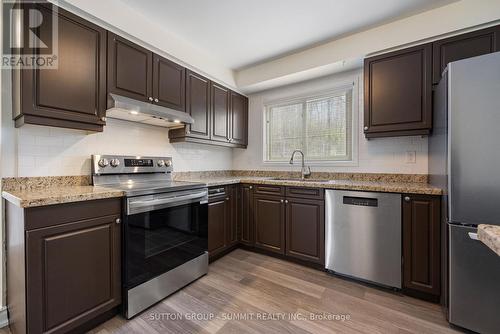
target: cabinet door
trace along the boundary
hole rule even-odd
[[[285,254],[285,209],[284,200],[279,197],[263,195],[254,195],[254,213],[255,235],[255,247],[256,247],[280,254]]]
[[[187,127],[187,136],[203,139],[210,139],[210,81],[206,78],[194,72],[187,70],[186,79],[186,111],[193,118],[195,122]]]
[[[246,245],[250,246],[254,246],[254,235],[253,212],[253,186],[251,185],[241,184],[239,188],[239,234],[240,242]]]
[[[500,50],[500,26],[494,27],[459,35],[434,42],[433,45],[433,84],[437,84],[441,77],[443,71],[449,62],[455,61],[481,55],[496,52]]]
[[[113,93],[142,101],[150,102],[150,96],[152,99],[152,64],[153,52],[139,46],[124,38],[109,32],[108,33],[108,93]]]
[[[432,87],[431,76],[431,44],[426,44],[370,58],[365,59],[364,70],[364,109],[364,130],[366,138],[375,137],[429,134],[432,126],[432,116],[431,91]]]
[[[248,100],[246,97],[231,91],[231,116],[230,123],[231,127],[230,142],[236,144],[238,144],[246,146],[248,142]]]
[[[153,96],[155,103],[163,106],[181,111],[185,111],[185,68],[169,60],[155,54],[153,57]]]
[[[227,210],[226,199],[227,198],[223,197],[219,199],[209,203],[208,206],[208,250],[211,256],[223,250],[226,246],[226,224]]]
[[[237,199],[238,195],[237,190],[237,186],[233,185],[226,187],[226,193],[227,195],[226,200],[227,210],[226,231],[226,246],[232,246],[238,243],[237,227],[238,223],[238,203]]]
[[[106,30],[62,9],[58,9],[58,69],[28,69],[13,72],[14,116],[17,127],[25,123],[45,125],[94,131],[101,131],[105,122],[100,118],[104,116],[106,108]],[[25,4],[35,6],[43,13],[43,23],[35,31],[43,41],[50,40],[53,14],[51,4]],[[25,10],[25,22],[29,22],[28,17],[29,11]],[[31,30],[25,27],[26,33]]]
[[[211,84],[212,112],[212,125],[211,140],[218,141],[227,142],[229,141],[230,103],[230,91],[226,88],[217,84],[212,82]]]
[[[286,203],[286,255],[288,256],[315,263],[324,264],[324,242],[324,201],[287,198]]]
[[[415,291],[425,296],[429,296],[436,301],[439,300],[440,290],[440,197],[417,195],[405,195],[403,201],[403,283],[404,289],[411,292]]]
[[[120,304],[121,300],[121,284],[120,225],[116,223],[119,216],[110,216],[96,218],[37,229],[26,232],[27,304],[27,333],[58,333],[67,332]]]

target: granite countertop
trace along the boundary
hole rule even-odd
[[[491,249],[498,255],[500,256],[500,226],[482,224],[478,226],[478,239]]]
[[[45,188],[35,189],[28,189],[3,191],[2,196],[8,201],[22,208],[26,208],[33,207],[74,202],[100,199],[117,197],[121,197],[124,195],[123,191],[110,188],[96,187],[90,185],[82,186],[70,186],[64,185],[66,186],[53,186]]]
[[[228,176],[226,177],[196,178],[181,178],[177,180],[183,181],[200,182],[205,183],[209,186],[216,186],[241,183],[264,184],[288,186],[316,187],[328,189],[349,190],[402,193],[436,195],[442,195],[442,189],[434,187],[426,183],[408,182],[395,182],[373,181],[349,180],[309,180],[305,181],[299,180],[291,180],[271,178],[267,177]]]
[[[329,179],[329,175],[320,178],[303,181],[299,179],[293,180],[267,176],[255,175],[233,175],[227,174],[219,175],[213,173],[205,174],[190,174],[174,178],[175,180],[205,183],[209,186],[215,186],[242,183],[311,187],[330,189],[401,193],[437,195],[441,195],[443,191],[424,182],[413,182],[396,175],[377,180],[377,176],[371,175],[371,179]],[[10,202],[20,207],[25,208],[81,201],[100,199],[125,196],[122,190],[109,188],[89,186],[89,178],[85,176],[51,177],[19,178],[3,179],[3,189],[2,196]]]

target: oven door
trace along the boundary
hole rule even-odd
[[[208,196],[206,187],[199,189],[134,197],[127,198],[124,231],[124,284],[126,289],[130,289],[170,270],[205,253],[208,247],[207,202]]]

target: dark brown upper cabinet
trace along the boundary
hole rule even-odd
[[[230,90],[216,83],[212,82],[211,87],[212,123],[211,140],[225,142],[229,142],[230,138],[229,134],[230,126]]]
[[[248,140],[248,99],[244,96],[236,93],[223,86],[216,83],[190,70],[186,70],[186,111],[195,120],[194,124],[187,125],[183,128],[171,129],[169,132],[169,138],[171,142],[192,142],[229,147],[242,147],[246,148]]]
[[[181,111],[185,111],[185,68],[142,47],[118,35],[108,32],[108,93],[113,93],[141,101],[148,102],[156,104]]]
[[[26,124],[34,124],[94,131],[102,131],[105,122],[103,117],[106,109],[106,30],[60,8],[57,12],[58,20],[58,69],[30,69],[16,70],[12,71],[13,83],[13,116],[16,127]],[[36,6],[43,14],[44,20],[35,33],[40,36],[42,40],[51,40],[47,35],[51,34],[52,18],[56,14],[52,11],[53,5],[48,4],[23,4],[23,6]],[[26,25],[29,21],[27,15],[24,19]],[[24,30],[27,34],[30,30],[27,26]],[[33,51],[26,50],[25,54],[29,54]],[[28,15],[29,11],[25,9],[24,14]]]
[[[403,289],[407,294],[411,294],[421,298],[427,299],[435,302],[439,301],[441,289],[440,260],[440,197],[436,196],[416,195],[405,195],[403,198],[403,269]]]
[[[175,109],[181,111],[185,111],[185,75],[186,69],[183,67],[169,60],[155,54],[153,57],[153,97],[158,100],[157,104],[169,108]]]
[[[455,36],[434,42],[432,46],[433,48],[433,84],[437,84],[441,77],[443,71],[449,62],[500,51],[500,27],[498,26],[493,27]]]
[[[230,117],[230,137],[229,142],[246,146],[248,142],[248,98],[242,95],[232,91],[230,104],[231,108]]]
[[[186,104],[186,112],[194,119],[194,123],[190,125],[186,125],[184,128],[172,129],[169,132],[169,137],[171,142],[193,141],[206,142],[210,140],[211,121],[210,116],[210,101],[211,89],[210,80],[190,70],[186,70]]]
[[[113,93],[141,101],[152,102],[153,96],[152,92],[153,60],[153,53],[145,48],[141,47],[122,37],[108,31],[108,93]]]
[[[393,136],[416,135],[428,135],[432,127],[432,82],[431,77],[432,63],[432,44],[425,44],[365,59],[364,66],[364,133],[367,138]]]

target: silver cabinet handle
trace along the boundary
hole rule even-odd
[[[160,101],[158,100],[160,99],[156,98],[155,97],[154,102],[158,103]]]
[[[115,222],[116,224],[120,224],[121,223],[121,219],[120,218],[116,218]]]
[[[108,119],[105,117],[101,117],[100,120],[104,122]]]
[[[370,128],[368,126],[364,126],[364,130],[366,131]]]
[[[228,197],[226,197],[226,201],[229,201],[231,199]]]
[[[408,202],[412,199],[408,196],[405,196],[404,199],[407,203]]]
[[[478,236],[477,233],[469,232],[468,231],[468,235],[470,239],[474,240],[478,240]]]
[[[282,203],[284,203],[284,200],[282,199],[279,201]]]
[[[152,102],[153,101],[153,97],[149,97],[148,100]]]
[[[288,200],[285,200],[285,204],[288,204]]]
[[[250,191],[252,188],[253,190],[253,186],[249,186]]]

